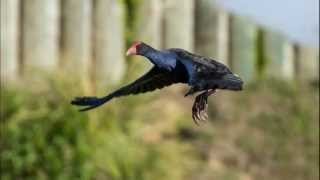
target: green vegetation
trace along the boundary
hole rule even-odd
[[[28,91],[23,88],[5,88],[1,90],[1,172],[1,179],[104,179],[121,180],[166,179],[170,180],[189,179],[244,179],[248,177],[255,179],[289,179],[298,180],[302,179],[311,180],[319,178],[318,170],[319,166],[319,118],[318,114],[319,102],[318,89],[310,87],[302,89],[292,85],[274,80],[250,85],[242,93],[220,92],[210,98],[210,113],[211,121],[198,127],[192,123],[190,110],[192,103],[190,98],[183,98],[179,88],[171,88],[163,91],[140,96],[129,97],[116,100],[105,106],[89,113],[81,113],[69,104],[71,97],[80,93],[70,83],[52,80],[48,88],[38,88]]]

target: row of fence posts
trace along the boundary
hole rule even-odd
[[[94,80],[102,86],[118,83],[126,72],[127,64],[124,56],[126,47],[126,23],[128,19],[126,8],[124,1],[114,0],[0,0],[1,4],[1,78],[5,83],[37,75],[32,72],[36,69],[51,73],[56,73],[60,70],[79,75],[84,80]],[[229,66],[246,81],[254,80],[258,75],[268,76],[290,80],[298,79],[306,81],[319,79],[319,50],[315,48],[308,48],[291,42],[281,34],[255,24],[247,18],[231,14],[216,5],[213,0],[139,0],[135,8],[137,13],[134,28],[134,33],[137,40],[141,40],[157,48],[165,48],[178,47],[207,56],[213,57]]]

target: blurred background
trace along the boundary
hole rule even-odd
[[[255,1],[249,0],[82,0],[1,0],[1,96],[0,123],[1,179],[76,179],[117,180],[257,180],[315,180],[319,178],[319,0]],[[117,99],[95,110],[83,113],[69,103],[74,96],[91,95],[101,96],[137,78],[151,67],[150,63],[141,57],[125,58],[125,51],[135,39],[143,41],[159,49],[178,47],[217,59],[227,65],[245,80],[244,90],[240,92],[220,91],[209,99],[209,121],[196,127],[191,118],[192,97],[184,98],[185,86],[177,85],[151,93]]]

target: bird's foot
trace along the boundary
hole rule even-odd
[[[195,123],[195,124],[199,125],[199,122],[202,121],[206,121],[207,117],[208,119],[207,112],[207,101],[208,95],[207,97],[206,92],[204,92],[197,96],[194,102],[192,109],[192,117]]]
[[[195,87],[191,87],[188,92],[184,95],[186,97],[195,93],[196,92]]]
[[[195,100],[192,109],[192,117],[196,125],[199,125],[199,122],[202,121],[206,121],[208,118],[207,112],[208,104],[208,96],[209,96],[215,92],[215,90],[208,90],[198,95]]]

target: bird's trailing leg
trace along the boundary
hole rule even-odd
[[[199,121],[203,121],[207,120],[208,116],[207,114],[208,100],[207,102],[208,96],[209,96],[215,93],[217,91],[214,89],[209,89],[211,90],[206,90],[206,91],[198,95],[195,100],[192,109],[192,117],[195,123],[195,124],[199,125]]]
[[[192,86],[184,96],[186,97],[193,94],[197,91],[197,88],[194,86]]]

